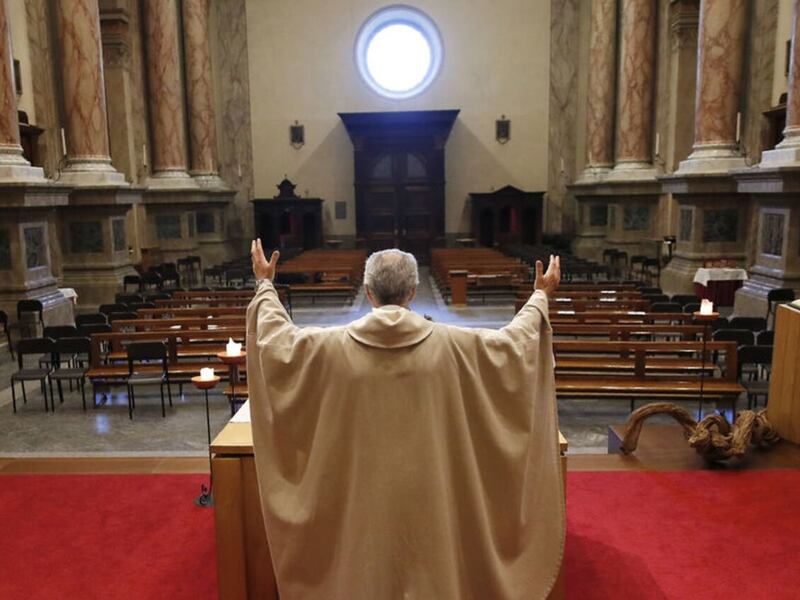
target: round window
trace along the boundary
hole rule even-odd
[[[431,84],[440,70],[442,59],[442,43],[438,30],[432,20],[425,14],[411,7],[394,6],[383,9],[372,15],[361,28],[356,41],[355,51],[357,67],[362,78],[376,92],[385,97],[396,99],[405,99],[419,94]]]

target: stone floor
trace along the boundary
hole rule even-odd
[[[157,388],[148,393],[137,393],[137,409],[133,420],[129,419],[124,388],[115,388],[104,404],[96,408],[82,410],[79,392],[67,393],[64,404],[57,404],[55,413],[45,413],[42,399],[36,385],[31,386],[27,405],[18,404],[18,413],[12,413],[9,379],[16,366],[5,348],[0,348],[0,455],[77,455],[98,453],[116,455],[203,455],[207,449],[204,395],[185,385],[182,397],[174,385],[174,406],[167,409],[167,417],[162,419]],[[608,426],[624,422],[628,415],[628,402],[601,400],[576,400],[559,402],[560,428],[569,441],[571,453],[605,452]],[[462,308],[451,308],[445,304],[432,283],[427,271],[423,267],[418,294],[411,308],[440,322],[463,326],[500,328],[513,317],[513,299],[490,299]],[[368,312],[369,306],[362,293],[348,306],[295,306],[294,319],[300,326],[344,324]],[[230,410],[222,394],[212,392],[209,397],[212,439],[230,417]],[[690,404],[687,409],[696,411],[696,404]]]

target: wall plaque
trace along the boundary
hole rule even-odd
[[[209,211],[198,211],[196,214],[196,219],[197,233],[204,234],[214,233],[215,229],[215,222],[214,213]]]
[[[708,209],[703,211],[703,242],[736,242],[738,233],[738,211],[735,209]]]
[[[44,226],[25,227],[24,233],[26,264],[27,269],[31,269],[47,265]]]
[[[645,230],[649,228],[650,214],[650,206],[624,206],[623,223],[623,230]]]
[[[591,205],[589,208],[589,225],[593,227],[606,227],[608,223],[608,209],[607,205]]]
[[[181,223],[180,215],[164,214],[156,216],[156,227],[158,239],[181,239]]]
[[[761,253],[776,256],[782,256],[784,233],[785,215],[781,213],[763,212],[761,218]]]
[[[71,221],[69,225],[70,249],[71,254],[98,253],[103,253],[103,244],[102,223],[99,221]]]
[[[126,240],[125,219],[112,219],[112,226],[113,248],[115,252],[120,252],[125,250],[127,245]]]
[[[679,241],[691,241],[692,237],[693,221],[693,208],[680,208],[679,227]]]
[[[7,229],[0,229],[0,270],[11,270],[11,259],[10,236]]]

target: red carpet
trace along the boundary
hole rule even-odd
[[[637,599],[800,598],[800,471],[775,470],[754,472],[628,472],[570,473],[568,483],[568,532],[566,560],[568,598],[583,600],[616,598]],[[192,502],[203,475],[89,476],[7,476],[0,477],[0,600],[184,599],[205,600],[216,598],[213,511],[196,508]]]
[[[703,471],[651,472],[574,472],[568,474],[568,534],[566,552],[567,597],[575,600],[622,598],[627,599],[800,599],[800,469],[732,472]]]
[[[29,476],[0,475],[0,600],[120,600],[130,599],[211,600],[217,597],[213,511],[194,506],[193,499],[207,475]]]

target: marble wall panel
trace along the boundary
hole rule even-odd
[[[127,243],[126,236],[125,218],[118,218],[111,221],[112,226],[113,252],[121,252],[126,250]]]
[[[101,221],[71,221],[69,224],[70,253],[74,254],[97,253],[102,253],[104,248],[102,225]]]
[[[613,232],[616,228],[616,219],[617,207],[614,205],[608,207],[608,229]]]
[[[737,210],[733,209],[707,209],[703,211],[703,242],[733,242],[737,241],[738,231],[738,221],[739,215]]]
[[[629,231],[633,231],[648,230],[650,223],[650,206],[625,206],[623,213],[623,229]]]
[[[761,242],[761,253],[774,256],[783,256],[783,251],[784,235],[786,218],[785,214],[772,212],[763,212],[761,216],[761,230],[760,234]]]
[[[549,146],[548,181],[545,230],[554,233],[573,231],[576,211],[575,201],[567,192],[566,186],[574,180],[576,175],[576,126],[578,107],[578,60],[579,54],[576,50],[579,38],[579,0],[551,0],[551,18],[549,102],[549,121],[548,142]]]
[[[589,208],[589,226],[594,227],[605,227],[608,223],[608,207],[605,205],[591,205]]]
[[[679,241],[691,241],[693,236],[693,223],[694,209],[685,207],[680,209],[679,218]]]
[[[11,256],[10,235],[8,229],[0,229],[0,270],[10,270],[12,267]]]
[[[214,233],[216,229],[215,224],[215,217],[213,212],[207,211],[198,211],[196,214],[196,219],[197,233],[202,234]]]
[[[218,168],[220,175],[236,192],[227,224],[227,234],[232,238],[241,240],[251,238],[254,232],[252,206],[249,202],[254,196],[252,127],[250,105],[250,80],[247,44],[247,17],[245,0],[212,0],[209,17],[210,41],[215,100],[215,115],[217,124],[219,161]]]
[[[35,268],[47,266],[47,246],[45,236],[45,227],[42,225],[24,227],[23,231],[23,235],[25,246],[26,268],[30,270]]]
[[[750,4],[750,22],[745,55],[741,142],[742,150],[749,164],[757,164],[761,159],[762,144],[768,133],[768,123],[762,113],[772,106],[772,79],[775,57],[775,31],[778,15],[778,0],[759,0]]]
[[[181,219],[180,215],[168,214],[160,214],[156,216],[156,232],[158,240],[179,239],[182,237],[181,232]]]
[[[61,124],[59,114],[54,55],[54,45],[53,30],[50,26],[51,20],[50,2],[46,0],[26,0],[25,3],[29,40],[33,94],[36,117],[36,125],[44,129],[38,140],[39,154],[46,177],[55,177],[62,157],[62,148],[60,132]]]

